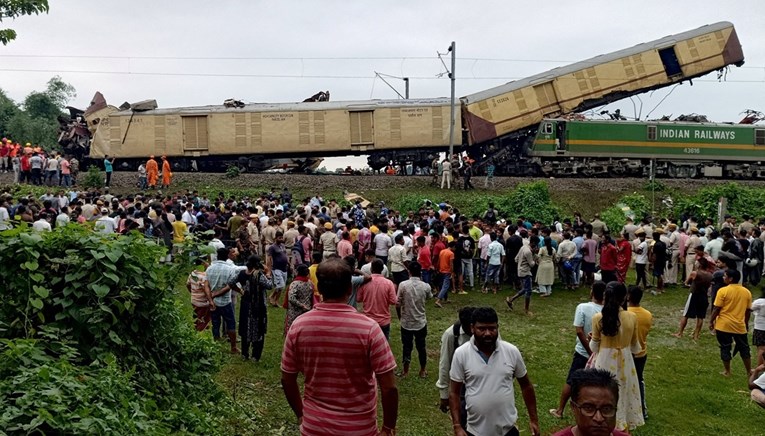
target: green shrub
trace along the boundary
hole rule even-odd
[[[430,198],[436,208],[438,203],[442,201],[458,208],[461,214],[470,217],[475,215],[482,216],[488,208],[488,204],[492,203],[499,212],[500,216],[513,221],[520,215],[532,220],[538,220],[547,225],[551,225],[555,217],[560,215],[561,211],[559,207],[552,202],[546,181],[520,183],[509,195],[489,195],[474,191],[444,191],[442,198]],[[400,210],[404,214],[410,210],[416,212],[423,204],[425,197],[419,194],[404,194],[396,199],[393,204],[394,209]]]
[[[745,214],[760,218],[765,216],[765,189],[757,187],[743,186],[733,182],[720,185],[701,188],[694,195],[680,195],[672,197],[674,214],[679,217],[684,215],[688,216],[693,215],[699,219],[710,218],[716,222],[718,211],[718,202],[721,197],[727,198],[727,212],[740,219]]]
[[[91,165],[83,176],[80,177],[80,185],[85,188],[103,188],[105,181],[105,177],[98,167]]]
[[[241,172],[240,168],[238,166],[234,165],[230,165],[226,170],[226,171],[224,175],[225,178],[235,178],[240,176]]]
[[[195,332],[187,315],[183,315],[175,291],[176,285],[189,270],[190,256],[182,254],[200,248],[193,245],[185,246],[173,266],[160,266],[158,262],[167,249],[135,232],[117,237],[100,235],[75,224],[50,233],[33,233],[25,226],[3,232],[0,241],[0,273],[4,281],[4,304],[0,306],[0,339],[5,341],[1,353],[13,353],[13,347],[27,344],[31,347],[44,336],[45,347],[43,353],[55,357],[62,354],[57,348],[68,349],[61,364],[47,371],[53,382],[66,390],[59,406],[69,404],[67,420],[46,421],[53,433],[77,434],[85,431],[74,425],[95,413],[92,404],[102,402],[105,410],[114,408],[121,426],[115,431],[92,431],[101,434],[136,433],[145,422],[161,421],[160,429],[206,434],[222,432],[218,426],[228,412],[225,397],[212,379],[221,366],[220,353],[211,340]],[[33,402],[18,402],[19,385],[0,389],[3,404],[13,403],[22,408],[11,415],[0,413],[0,429],[11,425],[32,425],[44,415]],[[28,369],[14,368],[9,377],[30,392],[38,389],[30,372],[52,366],[33,359],[25,359]],[[83,382],[85,386],[65,385],[73,377]],[[131,392],[109,394],[114,385]]]
[[[665,184],[658,180],[654,179],[655,180],[650,180],[644,185],[643,189],[646,191],[662,192],[666,190],[667,188]]]

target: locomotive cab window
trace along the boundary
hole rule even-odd
[[[653,141],[657,140],[657,126],[647,126],[647,140],[652,141]]]
[[[542,133],[545,134],[552,134],[553,132],[553,124],[549,122],[543,124],[543,128]]]
[[[756,129],[755,132],[755,145],[765,145],[765,129]]]

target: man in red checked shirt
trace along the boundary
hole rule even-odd
[[[328,259],[319,265],[316,273],[319,291],[324,301],[315,305],[313,310],[298,317],[292,325],[285,339],[281,367],[282,373],[281,382],[288,402],[300,422],[301,436],[328,435],[360,436],[395,435],[398,409],[398,393],[394,371],[396,367],[395,359],[378,323],[346,304],[352,292],[351,280],[353,272],[347,263],[341,259]],[[377,426],[377,385],[382,393],[383,424],[379,432]],[[304,393],[302,398],[297,379],[299,373],[305,374]]]

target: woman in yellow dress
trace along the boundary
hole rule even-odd
[[[593,352],[587,367],[593,367],[607,370],[613,374],[619,383],[619,396],[616,420],[616,430],[631,430],[644,424],[638,378],[632,354],[642,351],[638,340],[636,316],[624,309],[627,290],[624,284],[617,282],[609,282],[606,289],[603,310],[592,318],[592,337],[589,345]]]

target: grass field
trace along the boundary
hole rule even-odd
[[[733,376],[724,379],[719,373],[722,369],[716,341],[706,328],[697,344],[687,338],[677,339],[669,335],[676,329],[687,291],[677,287],[660,296],[645,295],[643,305],[654,314],[654,326],[648,338],[649,356],[645,373],[649,418],[646,425],[634,431],[638,435],[763,435],[763,412],[750,401],[744,368],[738,356],[733,362]],[[552,418],[546,410],[556,406],[573,352],[575,337],[572,321],[575,305],[588,300],[588,292],[583,289],[575,292],[555,289],[552,297],[545,299],[533,296],[531,306],[533,316],[527,317],[522,310],[508,311],[502,299],[510,292],[504,288],[499,296],[470,291],[469,295],[450,295],[452,303],[440,309],[428,303],[428,379],[411,377],[399,381],[400,396],[398,430],[400,435],[450,435],[452,431],[450,418],[438,410],[438,392],[434,385],[437,377],[440,336],[456,319],[456,310],[465,305],[492,306],[499,312],[501,338],[518,346],[522,352],[536,391],[542,434],[550,434],[574,422],[569,407],[563,420]],[[269,312],[269,327],[263,359],[259,363],[243,362],[239,356],[232,356],[220,374],[219,380],[263,435],[297,435],[298,431],[295,418],[282,393],[279,365],[283,339],[284,309],[271,308]],[[394,316],[391,332],[391,347],[401,365],[401,345],[398,323]],[[528,416],[520,394],[516,392],[521,434],[528,434]],[[413,356],[413,371],[416,376],[417,358]]]

